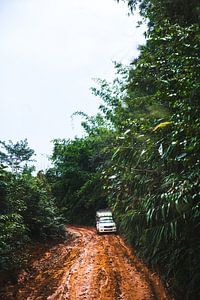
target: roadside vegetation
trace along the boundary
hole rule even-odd
[[[44,241],[48,239],[53,239],[58,240],[65,237],[63,221],[64,220],[54,202],[54,198],[51,192],[51,188],[42,172],[39,172],[36,177],[32,175],[33,168],[31,159],[34,154],[33,150],[29,148],[27,140],[15,143],[10,142],[1,142],[1,146],[0,157],[1,161],[0,174],[0,278],[4,278],[4,274],[10,273],[14,281],[19,270],[24,264],[27,258],[27,246],[36,241]]]
[[[199,24],[200,6],[198,0],[173,0],[166,1],[150,0],[126,1],[131,13],[138,6],[144,22],[147,22],[146,44],[140,47],[140,55],[128,67],[115,63],[116,77],[112,84],[98,78],[92,92],[102,100],[98,114],[91,117],[81,112],[74,113],[82,116],[86,136],[72,140],[54,140],[54,149],[51,159],[54,167],[34,177],[26,163],[21,170],[18,165],[4,161],[1,152],[1,207],[0,228],[2,233],[0,241],[0,268],[11,268],[15,259],[14,253],[28,240],[38,236],[42,239],[47,238],[59,238],[63,236],[63,220],[77,224],[93,224],[96,209],[108,206],[112,208],[120,231],[135,248],[139,256],[155,270],[160,272],[161,276],[172,289],[176,299],[200,299],[200,264],[200,178],[199,174],[200,164],[200,107],[199,102],[200,80],[200,66],[199,53],[200,35]],[[9,166],[12,171],[7,171],[4,166]],[[5,148],[5,143],[1,145]]]

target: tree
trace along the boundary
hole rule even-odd
[[[19,251],[23,252],[25,243],[29,240],[28,237],[28,232],[23,220],[23,218],[19,211],[24,209],[24,203],[19,199],[11,205],[10,196],[10,184],[13,179],[13,175],[5,170],[1,165],[0,168],[0,272],[9,270],[10,272],[14,272],[20,266],[23,259],[24,255],[20,256],[15,254]],[[13,199],[16,191],[12,191]]]
[[[10,141],[8,145],[5,142],[1,143],[8,152],[1,152],[1,161],[12,169],[9,172],[3,164],[0,165],[0,269],[1,275],[6,271],[12,273],[12,277],[14,278],[26,260],[27,244],[36,239],[42,241],[49,239],[59,240],[65,238],[64,219],[55,204],[55,200],[52,194],[51,189],[46,179],[45,175],[40,172],[37,176],[33,176],[31,172],[27,172],[27,164],[34,151],[29,148],[26,140],[14,144]]]
[[[199,0],[142,0],[117,0],[117,2],[122,1],[127,3],[129,8],[132,13],[135,9],[139,7],[140,14],[147,20],[149,20],[149,28],[151,28],[158,25],[161,20],[168,19],[171,24],[178,24],[184,27],[195,23],[198,24],[200,19],[200,15],[199,13],[200,9],[200,5]]]
[[[103,190],[100,181],[100,177],[97,171],[100,162],[103,158],[103,154],[100,152],[103,141],[103,137],[93,133],[94,129],[92,125],[92,132],[90,136],[73,140],[54,140],[54,148],[52,158],[54,164],[54,168],[48,171],[46,175],[52,187],[56,200],[58,206],[64,214],[68,221],[78,224],[86,224],[90,225],[94,223],[95,209],[106,206],[106,201],[104,197]]]
[[[9,167],[11,171],[16,173],[20,171],[24,170],[28,168],[28,163],[35,161],[30,158],[34,155],[34,151],[30,148],[29,148],[27,139],[14,143],[10,140],[7,144],[5,141],[0,141],[1,150],[0,153],[0,163],[5,165]]]

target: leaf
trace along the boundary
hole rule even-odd
[[[174,122],[170,121],[166,121],[168,122],[163,122],[159,124],[155,127],[154,127],[153,131],[156,131],[158,129],[165,128],[167,126],[172,124]]]

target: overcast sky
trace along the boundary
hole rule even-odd
[[[50,141],[55,138],[72,138],[76,135],[80,136],[82,132],[80,125],[80,119],[74,120],[72,125],[71,115],[76,111],[83,111],[90,115],[96,113],[100,101],[90,93],[90,87],[94,85],[92,79],[98,77],[110,80],[115,76],[112,61],[127,63],[138,54],[137,49],[138,45],[144,42],[143,28],[136,28],[138,16],[128,18],[128,10],[125,4],[118,4],[113,0],[0,0],[0,97],[1,101],[0,118],[0,140],[9,140],[16,141],[27,138],[30,146],[38,155],[38,168],[48,167],[44,156],[51,153],[52,145]]]

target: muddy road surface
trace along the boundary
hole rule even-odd
[[[138,260],[131,250],[118,235],[97,235],[94,228],[69,226],[67,230],[71,233],[72,237],[69,241],[53,246],[45,251],[32,261],[28,270],[20,275],[17,284],[8,286],[5,290],[3,296],[5,300],[79,300],[153,300],[164,300],[169,299],[163,286],[159,278],[155,273],[151,273],[143,263]]]

